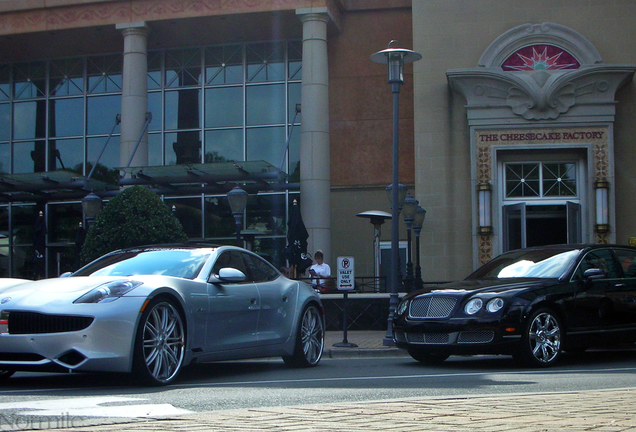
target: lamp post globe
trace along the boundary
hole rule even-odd
[[[243,215],[247,205],[248,193],[240,187],[236,186],[228,192],[227,196],[229,203],[231,211],[235,220],[236,230],[236,236],[237,246],[241,246],[241,242],[240,237],[243,220]]]

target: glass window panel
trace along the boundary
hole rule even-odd
[[[4,65],[0,65],[0,101],[5,101],[9,100],[10,96],[10,76],[11,66],[6,64]]]
[[[46,115],[46,100],[39,100],[41,101],[21,102],[14,104],[13,127],[13,131],[14,139],[23,139],[44,138],[46,133],[45,121]]]
[[[302,116],[302,112],[298,112],[296,116],[296,105],[300,106],[301,102],[301,83],[292,83],[288,85],[288,111],[289,113],[288,120],[290,123],[294,121],[294,118],[296,123],[301,123]]]
[[[302,80],[302,41],[291,41],[288,45],[288,79],[293,80]]]
[[[247,125],[258,125],[281,124],[285,122],[286,105],[285,84],[277,84],[273,85],[249,86],[247,89],[247,117],[246,121]]]
[[[6,104],[0,104],[0,141],[5,141],[10,139],[10,126],[11,122],[10,109],[10,105],[5,103]]]
[[[207,48],[205,52],[206,81],[206,85],[235,84],[243,83],[243,51],[241,45],[226,45]]]
[[[163,151],[162,134],[148,134],[148,160],[149,166],[159,166],[163,165]]]
[[[536,197],[540,196],[540,164],[536,163],[529,163],[527,164],[507,164],[505,172],[506,174],[506,197]]]
[[[205,238],[228,238],[229,241],[225,244],[235,244],[236,232],[235,222],[226,196],[219,196],[217,197],[206,197],[204,202]]]
[[[161,72],[162,66],[161,64],[162,56],[160,51],[157,51],[148,53],[147,72],[148,77],[147,80],[147,86],[149,90],[160,89],[162,81],[161,78]]]
[[[114,92],[120,92],[122,87],[123,55],[119,54],[113,55],[97,56],[87,58],[88,91],[90,94]]]
[[[181,223],[186,233],[190,239],[200,239],[202,236],[202,199],[199,197],[195,198],[185,198],[164,200],[169,207],[173,208],[173,212]]]
[[[47,277],[59,277],[62,273],[71,272],[79,269],[79,256],[74,245],[73,246],[59,247],[49,247],[48,249],[49,261],[48,259]]]
[[[116,124],[116,116],[121,112],[121,95],[112,95],[108,96],[100,96],[87,98],[87,135],[104,134],[109,134],[113,129]],[[121,125],[117,125],[113,131],[118,134]]]
[[[285,235],[286,231],[286,196],[283,194],[276,194],[266,195],[258,194],[250,198],[246,211],[246,229],[249,230],[259,231],[264,234],[279,235]]]
[[[167,130],[200,128],[200,90],[182,90],[165,92],[165,129]]]
[[[31,279],[34,277],[32,260],[30,260],[31,254],[32,246],[24,246],[20,247],[12,247],[12,277],[16,278]]]
[[[271,164],[276,167],[280,167],[281,162],[284,152],[286,140],[284,127],[271,127],[267,128],[247,129],[247,154],[246,160],[253,161],[263,160]]]
[[[72,99],[55,99],[49,101],[49,116],[50,122],[49,133],[49,137],[83,136],[84,114],[84,102],[83,98],[74,98]]]
[[[29,141],[27,142],[17,142],[13,144],[13,174],[40,172],[45,171],[44,160],[45,141]]]
[[[11,174],[11,162],[10,143],[0,143],[0,174]]]
[[[573,163],[546,163],[542,165],[543,183],[543,196],[576,196],[576,165]]]
[[[14,245],[28,245],[32,246],[34,241],[34,229],[38,214],[39,214],[39,207],[32,205],[13,205],[11,209],[11,226]]]
[[[253,251],[257,253],[266,260],[279,269],[286,266],[286,260],[283,254],[283,251],[286,246],[286,237],[256,237],[254,240]]]
[[[165,52],[165,61],[166,79],[165,86],[171,88],[198,85],[201,85],[201,51],[198,49],[184,49],[182,50],[170,50]]]
[[[169,133],[165,135],[165,165],[197,163],[201,163],[201,141],[200,132],[196,131]]]
[[[243,87],[220,87],[207,89],[205,95],[205,127],[223,127],[242,126],[244,113],[243,108]]]
[[[52,171],[64,169],[82,174],[83,172],[84,147],[83,143],[83,139],[77,138],[79,139],[51,140],[49,143],[49,165],[48,170]]]
[[[152,120],[148,126],[149,131],[160,131],[162,128],[162,122],[163,118],[162,111],[162,94],[159,92],[149,92],[148,95],[148,110],[152,116]]]
[[[106,147],[93,173],[92,178],[116,184],[119,182],[119,170],[114,168],[122,166],[120,159],[120,140],[119,136],[112,136]],[[103,149],[108,137],[97,137],[87,139],[87,159],[86,172],[89,173]]]
[[[62,204],[49,204],[48,209],[48,239],[49,243],[74,243],[78,228],[83,216],[81,203],[64,203]]]
[[[287,180],[291,183],[296,183],[300,182],[300,131],[298,126],[296,126],[291,136],[289,148],[289,160],[287,166],[283,166],[283,170],[289,174],[289,179]]]
[[[207,163],[233,161],[241,161],[245,160],[244,154],[243,135],[242,129],[227,129],[223,130],[207,131],[205,134],[205,153],[204,162]]]
[[[14,69],[14,98],[19,99],[25,99],[36,98],[45,96],[46,76],[46,64],[43,62],[34,62],[32,63],[15,64]]]
[[[285,45],[280,41],[275,43],[263,43],[247,45],[246,50],[247,74],[247,82],[253,82],[282,81],[286,78],[285,65]]]
[[[74,59],[53,60],[50,64],[50,71],[49,86],[51,95],[58,96],[79,95],[83,94],[84,76],[84,62],[82,58],[72,58]]]

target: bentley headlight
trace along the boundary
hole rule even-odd
[[[476,313],[481,309],[483,305],[483,301],[479,298],[474,298],[469,301],[465,306],[464,310],[466,314],[470,315],[474,315]]]
[[[74,303],[88,303],[111,302],[123,296],[137,287],[143,284],[143,282],[131,280],[118,280],[103,284],[95,288],[74,301]]]
[[[504,307],[504,300],[500,298],[494,298],[488,302],[486,306],[486,310],[491,313],[494,313],[500,310]]]
[[[405,313],[408,307],[409,301],[402,301],[398,306],[396,309],[396,315],[401,315]]]

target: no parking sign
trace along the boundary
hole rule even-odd
[[[337,257],[337,289],[343,291],[350,291],[354,289],[354,283],[355,279],[354,270],[354,257]]]

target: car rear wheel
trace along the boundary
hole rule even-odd
[[[434,365],[443,363],[449,356],[449,354],[441,353],[434,353],[424,352],[412,349],[408,349],[409,355],[414,359],[424,364],[430,365]]]
[[[137,332],[133,362],[133,369],[135,373],[144,383],[152,385],[165,385],[174,381],[182,368],[185,354],[186,335],[182,316],[171,300],[158,298],[150,302],[143,312]]]
[[[322,356],[324,348],[324,323],[319,309],[314,305],[310,305],[305,308],[302,314],[297,332],[294,353],[290,356],[283,356],[284,363],[292,367],[309,367],[316,366],[319,362]]]
[[[560,320],[556,314],[549,309],[541,309],[534,312],[530,317],[526,328],[522,338],[521,345],[516,357],[517,360],[526,365],[531,366],[547,367],[552,365],[558,360],[562,353],[562,344],[561,325]]]

